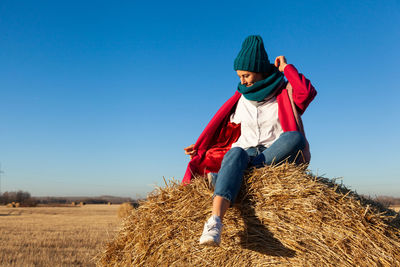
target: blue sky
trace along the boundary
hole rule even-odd
[[[1,183],[1,191],[25,190],[34,195],[98,195],[145,196],[154,186],[163,184],[163,177],[181,180],[189,160],[183,153],[184,147],[194,142],[217,109],[235,92],[238,80],[233,68],[233,62],[245,37],[251,34],[261,34],[270,60],[281,54],[310,80],[318,91],[318,95],[303,117],[312,152],[311,171],[330,178],[343,177],[342,183],[363,194],[400,196],[400,133],[398,100],[400,96],[399,76],[400,6],[399,1],[383,1],[163,1],[0,1],[0,161],[4,172]]]

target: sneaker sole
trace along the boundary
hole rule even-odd
[[[206,240],[201,242],[200,241],[200,245],[213,246],[217,247],[218,246],[221,244],[217,243],[213,240]]]

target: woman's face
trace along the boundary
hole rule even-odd
[[[251,86],[258,81],[263,80],[264,78],[262,73],[256,72],[245,71],[241,70],[237,70],[237,73],[240,79],[242,85],[246,85],[244,86],[249,87]]]

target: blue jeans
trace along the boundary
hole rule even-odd
[[[214,195],[220,196],[230,201],[231,205],[233,203],[240,190],[245,170],[250,167],[261,167],[265,165],[269,165],[280,162],[286,159],[290,162],[295,161],[299,151],[305,147],[305,138],[300,132],[294,131],[282,133],[278,139],[267,149],[263,146],[251,147],[245,150],[239,147],[234,147],[227,152],[224,157],[218,174],[214,173],[211,175],[213,176],[212,183],[215,186]]]

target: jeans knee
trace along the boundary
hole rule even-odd
[[[290,142],[296,149],[301,150],[305,148],[306,142],[305,138],[301,132],[297,131],[291,131],[289,132],[282,133],[288,136],[290,140]]]
[[[298,142],[296,142],[298,145],[299,150],[300,150],[304,149],[306,145],[306,141],[304,135],[302,133],[298,132],[295,133],[297,133],[296,136],[296,141]]]

